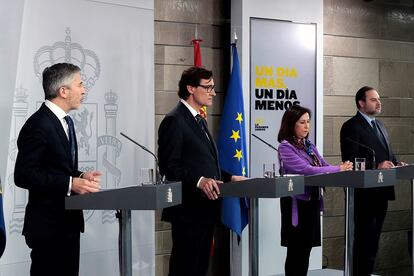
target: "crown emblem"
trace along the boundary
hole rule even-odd
[[[16,88],[15,97],[15,102],[21,103],[22,102],[26,102],[27,96],[28,98],[27,90],[28,89],[26,89],[21,86],[18,88]]]
[[[81,68],[81,76],[86,92],[89,92],[94,86],[100,75],[100,63],[96,54],[91,50],[85,49],[78,43],[73,43],[71,37],[71,29],[67,27],[65,41],[60,41],[56,42],[51,46],[43,46],[37,51],[34,57],[34,70],[37,77],[41,80],[42,78],[42,73],[45,68],[57,63],[65,62],[75,64]],[[86,101],[87,94],[86,93],[85,99]]]
[[[111,89],[109,92],[105,93],[105,100],[107,104],[116,104],[118,97],[116,93],[114,93]]]

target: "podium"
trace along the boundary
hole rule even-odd
[[[236,182],[227,182],[220,185],[220,197],[248,197],[250,201],[249,216],[249,276],[259,276],[259,263],[258,258],[259,254],[258,243],[258,198],[277,198],[296,195],[304,193],[304,177],[299,175],[287,175],[282,177],[268,178],[254,178]]]
[[[398,167],[395,168],[396,174],[396,178],[399,180],[410,180],[413,188],[412,191],[412,221],[414,226],[414,164],[409,164],[409,165]],[[414,248],[414,227],[412,227],[412,248]],[[414,263],[413,261],[412,270],[412,275],[414,275]]]
[[[335,187],[343,187],[346,191],[346,204],[345,208],[346,213],[345,220],[345,252],[344,275],[348,276],[353,275],[353,249],[354,227],[354,188],[371,188],[378,187],[393,186],[396,180],[396,170],[392,169],[387,169],[385,170],[376,170],[354,171],[346,171],[334,173],[313,175],[305,177],[305,186],[312,186]]]
[[[408,165],[396,167],[394,169],[396,172],[396,178],[399,180],[413,180],[414,178],[414,164],[408,164]]]
[[[182,200],[181,195],[181,182],[167,182],[167,183],[156,185],[134,186],[116,189],[110,189],[88,194],[71,196],[65,199],[65,209],[88,210],[121,210],[122,217],[121,226],[121,246],[120,250],[121,258],[121,276],[132,276],[132,251],[131,228],[131,210],[155,210],[169,207],[180,204]]]

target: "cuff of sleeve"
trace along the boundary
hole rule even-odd
[[[201,180],[205,177],[200,177],[200,178],[197,183],[197,188],[200,188],[200,184]]]
[[[71,194],[72,180],[72,176],[70,176],[68,189],[67,196],[70,196]]]

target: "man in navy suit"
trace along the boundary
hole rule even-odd
[[[45,95],[45,101],[42,105],[26,122],[21,130],[17,141],[18,153],[15,166],[14,177],[16,186],[29,190],[29,197],[24,220],[23,234],[31,251],[31,276],[54,276],[58,275],[75,276],[79,275],[79,262],[80,232],[84,231],[83,211],[75,210],[65,210],[65,197],[76,194],[84,194],[98,191],[101,172],[96,171],[81,173],[78,169],[77,145],[73,122],[67,114],[71,110],[79,109],[85,92],[80,73],[80,68],[74,65],[66,63],[60,63],[47,68],[43,72],[43,88]]]
[[[373,87],[364,86],[356,93],[355,100],[358,110],[356,115],[344,123],[341,129],[340,136],[342,160],[349,160],[353,161],[356,158],[366,158],[366,169],[385,169],[392,168],[396,165],[405,163],[398,163],[392,151],[387,130],[382,122],[375,117],[381,112],[381,103],[379,94]],[[388,204],[388,200],[394,200],[395,198],[393,186],[385,187],[365,189],[355,189],[354,198],[354,225],[355,229],[354,238],[353,263],[353,275],[363,276],[372,274],[376,256],[382,227],[387,210]],[[364,147],[357,144],[357,142],[366,146]]]
[[[170,222],[172,226],[172,239],[173,245],[170,259],[169,276],[203,276],[207,272],[214,228],[220,217],[219,185],[224,181],[245,179],[240,176],[231,176],[227,173],[220,170],[216,145],[213,138],[208,129],[206,121],[202,118],[198,112],[202,106],[211,106],[215,95],[215,86],[211,71],[196,67],[191,67],[183,72],[179,84],[178,94],[180,101],[177,105],[163,120],[159,128],[158,139],[158,154],[161,174],[166,176],[169,181],[182,181],[182,205],[171,207],[163,210],[162,220]]]

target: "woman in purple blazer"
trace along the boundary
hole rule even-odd
[[[285,197],[280,199],[282,220],[281,233],[281,245],[287,247],[287,256],[285,262],[285,276],[296,276],[307,275],[310,254],[312,247],[321,246],[320,212],[323,208],[323,203],[322,199],[323,191],[320,187],[305,187],[305,193],[303,194],[290,197]],[[352,163],[348,161],[336,166],[332,166],[327,163],[318,152],[314,144],[307,139],[310,131],[310,119],[311,113],[309,109],[296,105],[286,111],[283,116],[278,136],[279,148],[279,158],[281,166],[281,171],[285,174],[293,174],[310,175],[324,173],[337,172],[347,170],[352,170]]]

